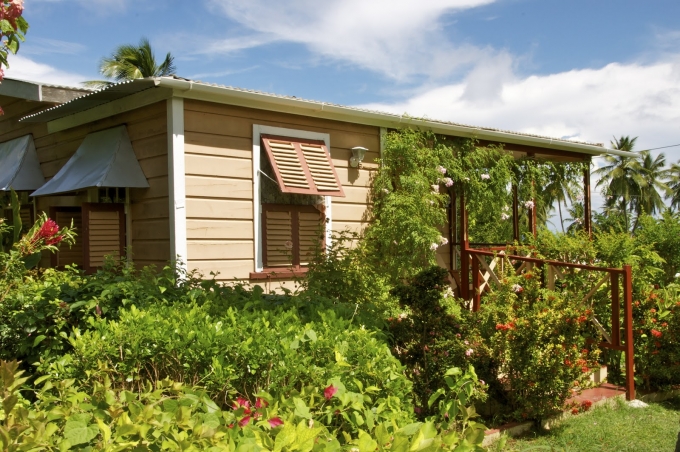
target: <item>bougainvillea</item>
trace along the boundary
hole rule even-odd
[[[24,9],[24,0],[0,0],[0,82],[2,82],[4,75],[4,71],[3,67],[9,67],[8,58],[9,53],[16,54],[20,46],[20,42],[24,42],[24,36],[28,29],[28,24],[22,16]],[[0,106],[0,115],[5,114]]]

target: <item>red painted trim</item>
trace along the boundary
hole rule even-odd
[[[288,280],[294,278],[304,277],[308,270],[306,267],[302,267],[294,270],[269,269],[265,269],[261,272],[252,272],[248,275],[250,280]]]

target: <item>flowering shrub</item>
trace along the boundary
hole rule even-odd
[[[360,452],[422,450],[482,451],[483,430],[470,420],[465,429],[438,430],[433,421],[403,423],[393,420],[385,421],[365,408],[366,395],[351,393],[339,386],[331,397],[320,397],[315,387],[291,398],[276,398],[263,393],[255,396],[255,403],[243,398],[236,399],[231,408],[221,409],[201,390],[164,380],[155,388],[147,386],[136,393],[112,388],[106,380],[88,390],[78,386],[73,380],[53,381],[47,377],[42,388],[34,392],[38,402],[30,407],[16,405],[17,387],[24,382],[16,362],[0,362],[0,396],[3,402],[0,411],[0,448],[7,451],[24,450],[196,450],[225,451],[244,450],[327,451],[356,450]],[[327,426],[327,418],[340,418],[360,427],[350,431]]]
[[[637,384],[648,390],[680,384],[680,286],[672,284],[662,290],[651,289],[639,300],[635,300],[633,308],[636,376]]]
[[[588,344],[588,339],[598,339],[596,332],[590,321],[592,311],[582,305],[578,300],[539,287],[538,278],[520,277],[506,277],[502,286],[486,296],[482,308],[475,316],[481,320],[480,333],[488,345],[502,390],[499,395],[496,385],[493,397],[506,402],[512,416],[517,419],[541,419],[562,410],[573,389],[586,386],[593,369],[599,368],[600,350]],[[523,290],[519,292],[513,289],[514,284],[521,285]],[[481,377],[491,379],[494,375]]]
[[[22,16],[24,8],[23,4],[25,0],[2,0],[0,3],[0,82],[2,82],[4,75],[3,67],[9,67],[7,58],[10,53],[15,54],[19,50],[20,42],[24,41],[24,35],[28,29],[28,24]],[[0,115],[5,114],[0,107]]]

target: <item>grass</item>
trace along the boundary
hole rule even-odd
[[[646,408],[631,408],[621,401],[614,406],[595,407],[592,411],[566,419],[549,431],[534,433],[519,439],[509,439],[504,451],[522,452],[526,451],[593,452],[626,451],[647,452],[676,451],[676,444],[679,440],[680,424],[680,396],[664,402],[651,404]]]

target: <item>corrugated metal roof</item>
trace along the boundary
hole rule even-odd
[[[325,106],[340,108],[344,110],[378,115],[398,121],[402,119],[414,119],[433,124],[461,127],[482,131],[503,133],[523,137],[528,137],[568,144],[580,144],[590,146],[603,147],[603,143],[591,143],[513,131],[497,128],[477,126],[467,124],[428,118],[411,117],[392,113],[307,99],[224,85],[204,82],[177,77],[162,77],[156,78],[138,79],[119,83],[87,94],[83,96],[41,112],[24,117],[20,121],[29,122],[46,122],[61,118],[102,105],[115,100],[161,85],[165,79],[189,82],[194,85],[217,88],[226,92],[245,93],[261,96],[263,101],[267,99],[283,99],[308,105],[313,104],[319,106],[322,110]]]

